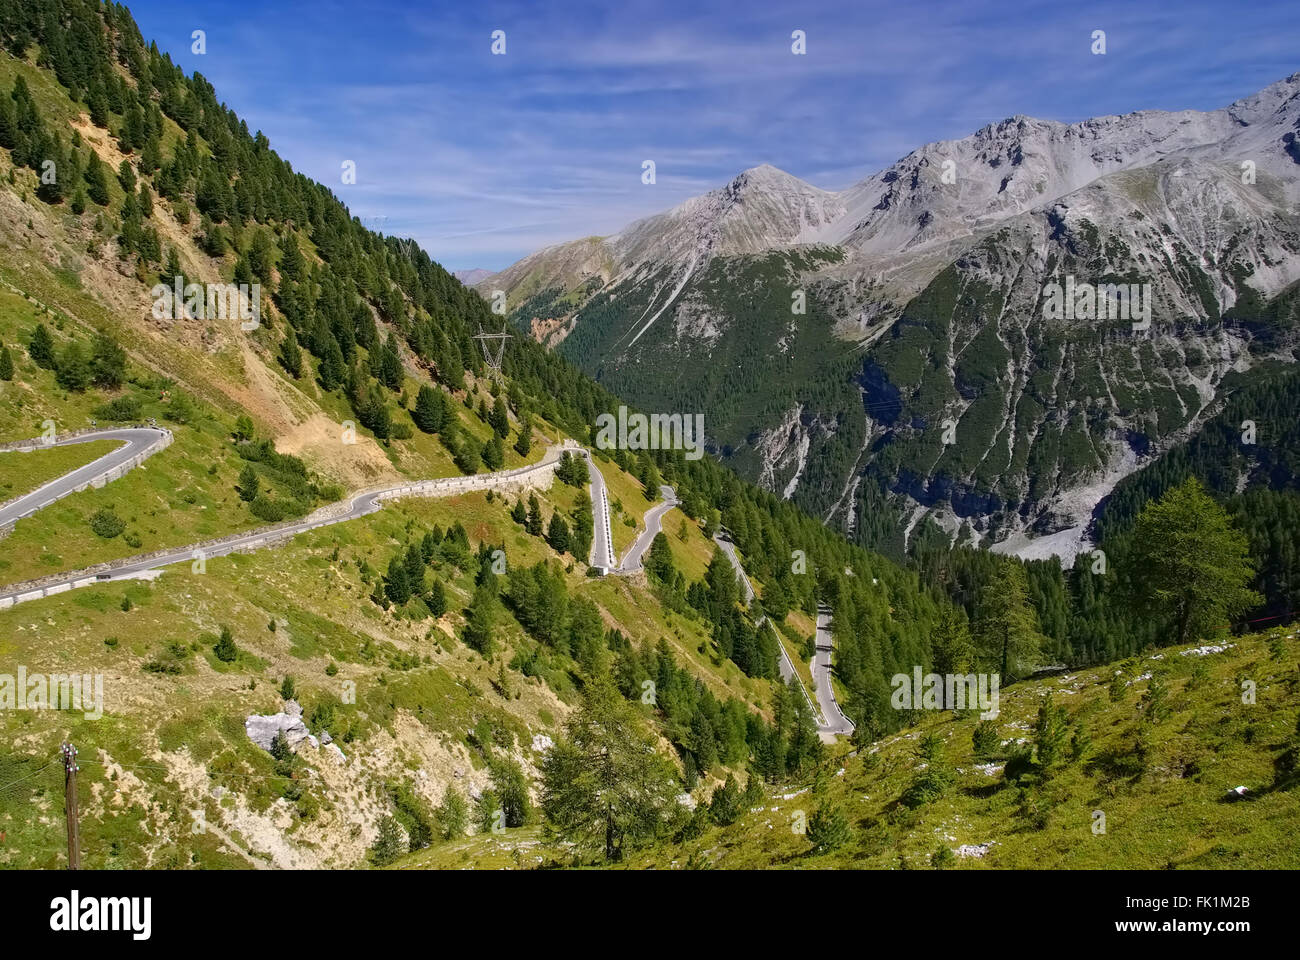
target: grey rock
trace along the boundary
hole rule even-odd
[[[300,716],[284,713],[278,713],[270,715],[250,715],[245,722],[246,733],[257,745],[269,751],[274,737],[281,733],[291,746],[295,746],[310,735]]]

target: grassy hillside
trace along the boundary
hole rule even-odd
[[[63,853],[60,768],[46,764],[66,736],[82,751],[82,860],[87,867],[357,866],[363,863],[391,789],[407,789],[433,809],[451,784],[467,797],[490,786],[489,760],[511,755],[531,778],[540,759],[533,737],[555,736],[577,693],[577,663],[537,641],[509,614],[499,619],[493,654],[485,657],[461,641],[475,577],[451,559],[436,558],[425,575],[445,585],[448,613],[434,618],[422,602],[386,610],[371,597],[391,557],[430,530],[462,524],[472,542],[502,546],[511,569],[547,559],[564,564],[570,597],[593,600],[604,624],[639,645],[666,642],[675,657],[721,698],[738,697],[756,711],[766,708],[769,686],[714,655],[703,623],[662,609],[642,579],[590,579],[572,557],[561,557],[509,517],[507,500],[475,493],[445,500],[402,500],[369,517],[298,536],[287,548],[211,560],[201,575],[180,564],[151,581],[105,584],[0,611],[0,663],[35,673],[102,672],[106,713],[98,721],[59,711],[3,711],[0,739],[11,746],[0,752],[0,828],[8,837],[0,862],[7,866],[59,867]],[[302,746],[289,776],[244,734],[245,716],[279,711],[283,678],[292,677],[313,734],[330,728],[347,762],[321,747]],[[571,508],[575,489],[558,483],[539,498],[545,514]],[[223,626],[230,629],[239,655],[224,663],[213,652]],[[204,832],[191,832],[196,810],[203,810]]]
[[[1300,632],[1291,629],[1161,652],[1124,665],[1112,696],[1112,667],[1023,682],[1003,692],[988,753],[975,757],[972,742],[979,718],[936,713],[865,751],[840,752],[804,782],[764,788],[763,800],[726,827],[710,822],[694,837],[630,857],[627,867],[959,869],[1176,868],[1296,869],[1300,860],[1292,835],[1300,808]],[[448,843],[408,857],[400,867],[518,867],[570,862],[571,852],[533,829]],[[1037,730],[1039,711],[1047,702],[1066,711],[1059,727],[1060,759],[1043,770]],[[843,817],[842,841],[832,849],[815,850],[811,832],[797,833],[796,824],[810,821],[820,808]],[[945,783],[930,801],[908,805],[917,783],[937,773],[927,784]],[[1243,682],[1255,683],[1255,703],[1242,703]],[[934,737],[930,763],[920,758],[925,737]],[[1229,791],[1245,786],[1245,797],[1229,799]]]

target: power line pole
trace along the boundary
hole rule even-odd
[[[72,870],[80,869],[79,850],[79,837],[77,783],[76,776],[79,769],[77,762],[77,749],[69,742],[63,742],[62,751],[65,768],[65,814],[67,826],[68,868]]]

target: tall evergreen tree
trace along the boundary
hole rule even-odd
[[[976,644],[980,658],[986,669],[997,670],[1005,683],[1023,676],[1035,665],[1043,642],[1035,611],[1028,599],[1028,583],[1024,564],[1011,558],[1001,563],[993,579],[984,588],[976,625]]]
[[[437,390],[426,384],[422,384],[419,389],[412,417],[417,427],[427,433],[436,433],[442,427],[443,413],[443,406]]]
[[[29,342],[29,354],[32,360],[40,367],[44,369],[52,369],[57,365],[53,340],[48,330],[43,323],[38,323]]]
[[[672,810],[678,788],[671,763],[659,752],[656,740],[633,708],[606,679],[594,679],[585,685],[582,705],[565,724],[565,736],[547,753],[542,766],[542,809],[549,826],[563,839],[585,849],[602,851],[607,861],[618,860],[628,846],[651,841],[662,830]]]
[[[1189,478],[1156,502],[1149,503],[1139,515],[1133,531],[1133,576],[1141,596],[1173,621],[1175,642],[1183,643],[1226,624],[1232,618],[1260,603],[1263,598],[1248,586],[1254,574],[1245,534],[1232,527],[1226,513],[1204,490],[1197,478]]]

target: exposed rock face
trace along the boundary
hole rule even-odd
[[[281,734],[291,746],[295,746],[311,735],[301,718],[300,706],[295,714],[287,711],[269,715],[250,715],[245,722],[246,734],[259,746],[269,751],[276,735]]]
[[[1273,298],[1300,278],[1300,73],[1216,111],[1135,112],[1067,124],[1016,115],[960,139],[928,144],[842,192],[823,191],[767,165],[745,171],[726,185],[604,238],[588,238],[541,251],[486,281],[535,314],[556,317],[567,333],[557,348],[643,410],[705,412],[710,448],[750,478],[850,531],[887,507],[899,521],[873,520],[873,535],[913,528],[927,516],[953,539],[1001,543],[1008,552],[1071,554],[1083,548],[1090,512],[1120,479],[1194,432],[1224,399],[1225,381],[1265,361],[1295,359],[1297,331],[1263,331],[1234,317],[1234,308]],[[1125,318],[1049,319],[1044,312],[1045,287],[1069,275],[1082,284],[1129,283],[1145,290],[1151,323],[1139,330]]]

